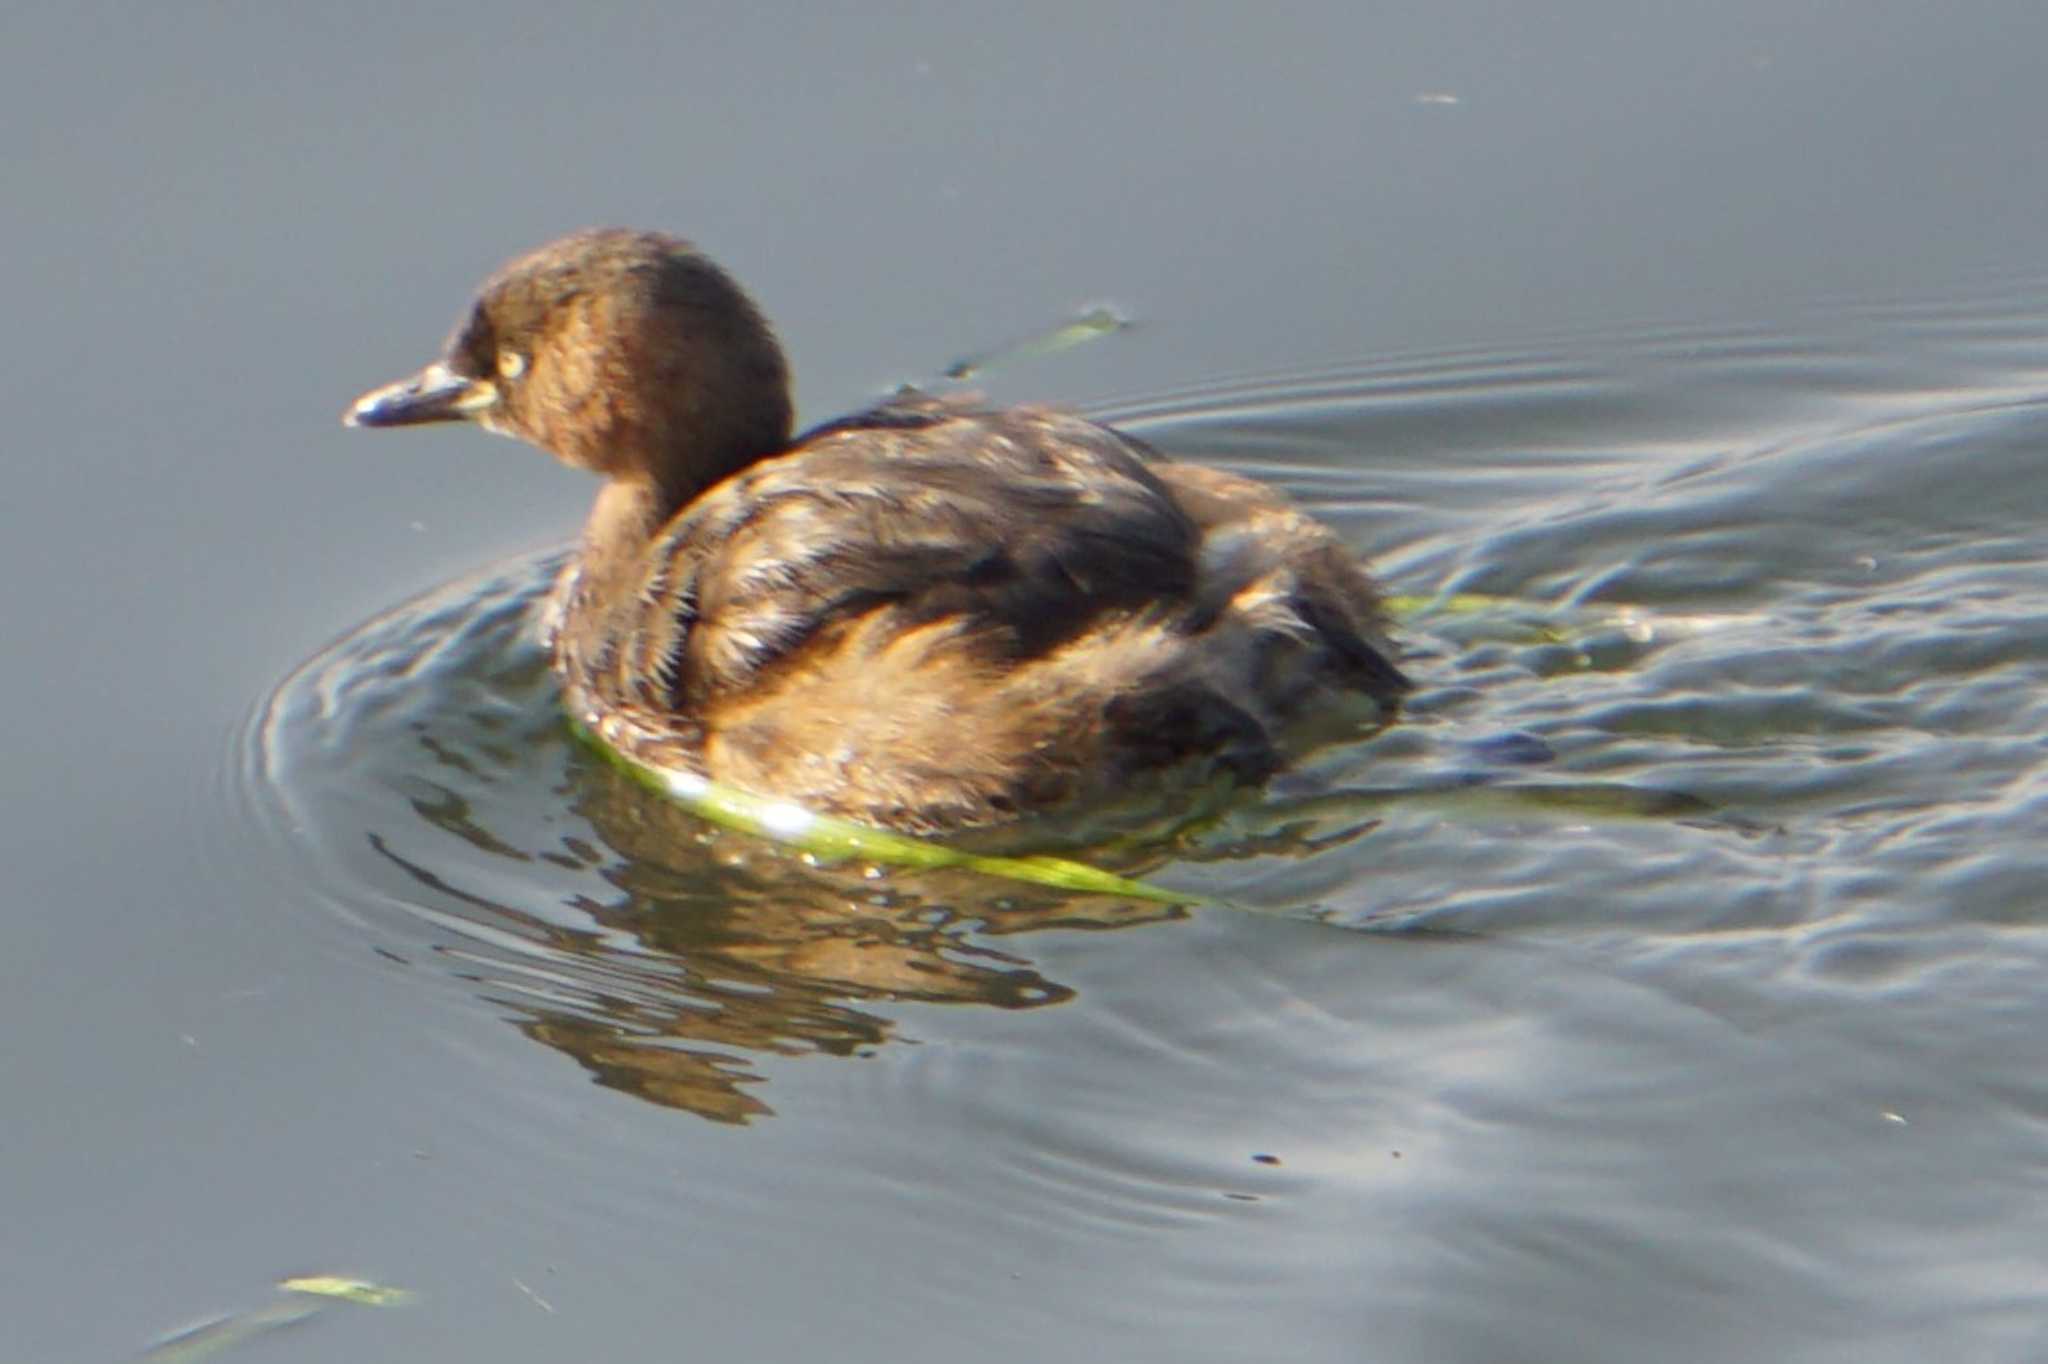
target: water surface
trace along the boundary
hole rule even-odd
[[[353,1272],[421,1294],[402,1310],[337,1305],[223,1358],[1206,1359],[2035,1359],[2044,1351],[2040,940],[2043,260],[2046,9],[2034,1],[1553,5],[868,7],[840,12],[504,1],[416,10],[16,7],[0,60],[9,141],[6,534],[5,805],[0,1292],[10,1359],[125,1359],[182,1322],[265,1307],[285,1275]],[[350,396],[423,360],[492,265],[559,232],[611,221],[692,235],[753,289],[790,347],[806,422],[1105,301],[1138,324],[1102,342],[978,375],[996,399],[1066,401],[1124,420],[1174,453],[1271,476],[1334,521],[1404,595],[1468,592],[1527,604],[1520,622],[1435,613],[1404,628],[1421,692],[1398,728],[1327,753],[1260,803],[1129,857],[1146,873],[1238,904],[1183,913],[834,870],[686,827],[611,788],[562,736],[523,613],[592,490],[534,453],[466,431],[371,440],[335,424]]]
[[[1398,725],[1318,755],[1267,793],[1150,847],[1101,855],[1230,906],[1181,909],[814,859],[696,823],[582,751],[564,730],[531,621],[557,558],[527,556],[395,608],[309,663],[276,694],[249,737],[246,811],[303,877],[307,932],[376,959],[396,986],[500,1020],[616,1097],[577,1099],[573,1081],[511,1087],[506,1121],[473,1135],[467,1158],[510,1169],[544,1146],[551,1180],[603,1205],[578,1269],[608,1278],[650,1251],[697,1266],[696,1226],[772,1259],[826,1227],[869,1229],[904,1260],[885,1288],[875,1259],[837,1267],[910,1321],[965,1308],[1011,1348],[1080,1319],[1119,1352],[1199,1358],[1334,1357],[1360,1339],[1450,1342],[1472,1357],[1580,1357],[1592,1337],[1611,1353],[1849,1351],[1967,1336],[2019,1346],[2036,1325],[2040,1092],[2029,1042],[2048,945],[2035,890],[2048,866],[2048,674],[2040,513],[2048,507],[2048,349],[2010,303],[1958,302],[1810,317],[1799,332],[1603,334],[1528,352],[1445,353],[1233,382],[1103,408],[1167,451],[1278,481],[1375,556],[1394,592],[1467,601],[1412,613],[1403,631],[1418,693]],[[676,1181],[656,1189],[619,1178],[620,1150],[578,1135],[594,1104],[639,1102],[749,1133],[700,1181],[705,1132],[678,1126]]]

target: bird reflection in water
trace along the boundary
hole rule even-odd
[[[1181,918],[1183,907],[998,882],[967,870],[895,874],[865,864],[822,865],[794,850],[707,824],[587,752],[571,750],[568,801],[604,844],[569,837],[553,849],[521,850],[478,823],[470,800],[446,786],[411,799],[418,817],[491,855],[597,877],[608,891],[569,895],[566,915],[551,919],[458,886],[373,833],[372,846],[480,933],[442,951],[463,956],[462,971],[485,998],[512,1010],[525,1034],[573,1057],[602,1085],[721,1122],[742,1123],[771,1114],[756,1057],[871,1054],[899,1036],[885,1005],[909,1002],[1030,1009],[1066,1001],[1074,991],[1045,977],[1004,938],[1035,929],[1111,929]],[[442,764],[463,761],[423,734],[420,738]]]

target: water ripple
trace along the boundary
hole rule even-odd
[[[1577,941],[1662,973],[1678,945],[1697,969],[1783,951],[1812,978],[1841,984],[1923,981],[2038,926],[2048,653],[2032,606],[2048,589],[2037,514],[2048,506],[2040,354],[2020,347],[2015,323],[1907,310],[1855,318],[1886,337],[1650,331],[1579,340],[1547,353],[1455,352],[1193,387],[1104,409],[1174,455],[1213,460],[1281,482],[1376,556],[1399,593],[1492,596],[1500,611],[1420,615],[1403,629],[1420,689],[1400,725],[1319,755],[1266,794],[1126,858],[1126,869],[1167,871],[1245,910],[1361,929]],[[250,738],[243,796],[327,906],[394,960],[433,964],[612,1087],[735,1123],[771,1113],[763,1057],[874,1054],[908,1038],[902,1006],[969,1003],[1014,1012],[1073,1000],[1079,986],[1047,973],[1033,935],[1180,920],[1159,908],[809,864],[802,856],[704,827],[587,759],[564,731],[530,619],[555,560],[521,561],[421,598],[357,630],[282,684]],[[1067,1171],[1050,1155],[1032,1177],[1078,1197],[1103,1195],[1101,1150]],[[1210,1169],[1141,1196],[1157,1214],[1192,1189],[1242,1182]],[[1932,362],[1904,384],[1899,329],[1923,328]]]

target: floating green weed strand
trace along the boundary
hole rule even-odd
[[[1508,598],[1482,594],[1447,594],[1437,595],[1403,594],[1386,596],[1384,603],[1389,613],[1397,617],[1410,618],[1432,614],[1476,614],[1484,611],[1517,608],[1526,609],[1525,605]]]
[[[1564,642],[1572,633],[1557,617],[1558,613],[1510,598],[1486,594],[1450,593],[1434,595],[1405,594],[1386,597],[1383,603],[1390,614],[1407,622],[1425,621],[1431,618],[1452,619],[1483,626],[1487,624],[1486,617],[1497,617],[1501,633],[1506,636]]]
[[[1038,855],[1007,857],[963,852],[926,839],[881,830],[844,819],[819,814],[787,801],[762,797],[691,773],[654,768],[633,760],[572,720],[572,728],[590,749],[640,783],[709,822],[789,845],[824,860],[864,860],[887,866],[913,869],[960,868],[999,878],[1088,893],[1115,895],[1174,906],[1204,903],[1204,897],[1118,876],[1069,859]]]
[[[992,351],[962,358],[946,368],[942,377],[962,382],[998,366],[1059,352],[1117,332],[1131,325],[1129,319],[1109,305],[1098,305],[1045,332],[1022,339]]]
[[[365,1306],[382,1307],[398,1306],[415,1300],[411,1291],[345,1276],[315,1275],[284,1279],[276,1285],[295,1297],[209,1319],[156,1342],[140,1356],[148,1364],[196,1364],[267,1333],[302,1322],[321,1311],[326,1304],[315,1299],[337,1299]]]
[[[788,801],[759,796],[693,774],[647,766],[618,751],[572,718],[571,729],[591,750],[641,784],[710,823],[779,842],[828,861],[863,860],[884,866],[912,869],[959,868],[998,878],[1086,893],[1116,895],[1170,906],[1216,903],[1206,897],[1108,873],[1074,860],[1041,855],[1009,857],[970,853],[922,838],[890,832],[808,810]],[[1439,616],[1467,617],[1512,612],[1535,618],[1524,623],[1545,637],[1564,638],[1571,632],[1555,610],[1545,610],[1508,598],[1481,594],[1397,595],[1385,601],[1390,614],[1410,620]]]

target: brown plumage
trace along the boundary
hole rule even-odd
[[[655,234],[604,229],[572,235],[513,261],[492,277],[439,359],[415,376],[359,398],[346,420],[368,427],[463,419],[527,440],[607,479],[549,608],[552,646],[571,712],[626,756],[878,825],[923,831],[989,824],[1079,801],[1108,799],[1138,775],[1191,766],[1257,782],[1274,771],[1300,732],[1337,714],[1389,714],[1408,684],[1392,661],[1378,595],[1354,557],[1331,533],[1262,485],[1216,470],[1161,461],[1140,441],[1074,416],[1037,408],[995,410],[910,395],[791,439],[787,371],[772,333],[737,285],[687,243]]]

